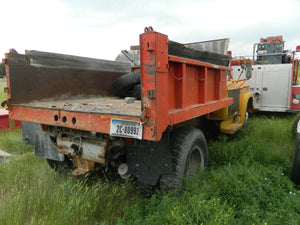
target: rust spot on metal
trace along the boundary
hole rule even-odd
[[[155,71],[156,73],[155,69],[151,68],[147,68],[146,66],[145,71],[145,73],[148,75],[155,75]]]
[[[95,162],[83,159],[80,159],[77,158],[73,159],[74,164],[77,165],[78,168],[72,171],[72,177],[75,178],[81,178],[85,176],[87,174],[94,170],[94,168]]]
[[[105,156],[104,156],[100,154],[98,154],[98,158],[105,159]]]
[[[151,64],[143,63],[143,66],[146,67],[155,69],[155,65],[153,64]]]
[[[152,98],[152,99],[156,98],[156,90],[147,90],[147,96],[148,98]]]

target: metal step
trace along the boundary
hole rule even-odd
[[[238,123],[234,122],[233,123],[230,119],[229,121],[223,121],[221,124],[221,125],[220,129],[222,133],[231,134],[233,134],[238,130],[242,128],[243,124]]]

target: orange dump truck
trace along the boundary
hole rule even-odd
[[[35,144],[36,155],[47,159],[48,163],[55,168],[59,166],[73,168],[72,176],[82,176],[98,168],[118,173],[121,177],[126,179],[130,177],[136,179],[142,194],[147,197],[157,188],[164,190],[175,188],[181,189],[183,178],[201,168],[208,167],[208,151],[205,137],[201,130],[218,129],[222,132],[232,134],[241,128],[248,121],[248,111],[253,110],[253,99],[245,80],[231,80],[228,56],[214,53],[197,51],[178,43],[169,41],[167,35],[156,32],[150,27],[140,36],[140,70],[132,72],[131,66],[127,63],[32,51],[27,51],[25,55],[11,53],[7,53],[2,61],[6,64],[8,93],[8,106],[11,119],[36,123]],[[140,81],[140,100],[116,97],[113,83],[127,75],[127,81],[138,74]],[[251,62],[246,61],[244,70],[251,75]]]

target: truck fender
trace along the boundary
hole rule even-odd
[[[253,104],[253,96],[250,92],[246,93],[240,94],[239,103],[239,109],[241,117],[240,118],[240,123],[244,123],[245,121],[246,112],[253,112],[254,109]]]

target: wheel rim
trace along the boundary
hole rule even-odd
[[[185,177],[189,176],[190,174],[195,173],[198,169],[199,167],[203,168],[204,166],[202,153],[201,149],[197,146],[195,146],[190,152],[187,159],[185,170]]]

